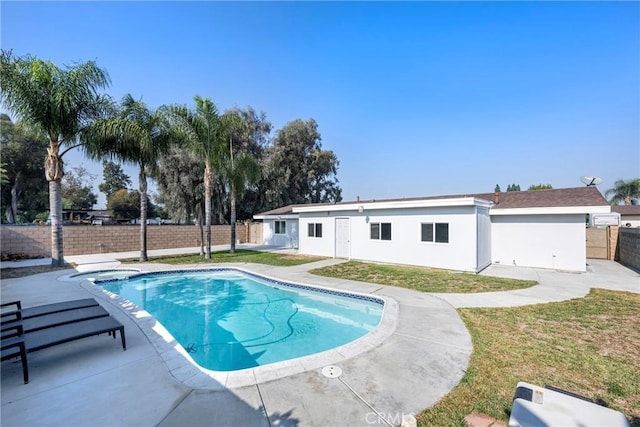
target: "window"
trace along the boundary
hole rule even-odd
[[[286,221],[275,221],[275,234],[286,234]]]
[[[373,240],[391,240],[391,223],[370,223],[370,238]]]
[[[421,241],[424,242],[449,243],[449,223],[421,223]]]
[[[322,236],[322,223],[309,223],[308,226],[308,237],[312,237],[321,238]]]

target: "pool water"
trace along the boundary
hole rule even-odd
[[[155,316],[201,367],[217,371],[229,371],[254,367],[321,352],[350,342],[366,334],[380,323],[384,303],[377,298],[357,296],[333,291],[317,291],[305,286],[287,284],[235,270],[222,270],[151,273],[125,279],[97,282],[103,289],[118,294]]]

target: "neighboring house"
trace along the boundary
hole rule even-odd
[[[258,215],[254,215],[254,219],[263,221],[263,243],[266,245],[283,247],[284,248],[298,248],[299,240],[299,231],[298,227],[299,221],[299,215],[293,213],[292,209],[296,205],[290,205],[284,207],[269,211]]]
[[[88,213],[88,218],[91,222],[91,224],[96,225],[102,225],[115,224],[116,222],[114,215],[113,209],[106,209],[104,210],[93,210]]]
[[[640,205],[616,205],[611,207],[611,212],[619,213],[621,218],[620,223],[621,227],[640,227]]]
[[[258,215],[253,218],[264,220],[265,244],[269,235],[273,239],[273,232],[267,233],[268,221],[287,214],[286,222],[295,221],[300,230],[298,245],[301,254],[422,266],[455,270],[478,272],[493,263],[577,271],[586,271],[586,238],[585,225],[586,213],[610,213],[610,207],[595,186],[577,188],[477,194],[386,200],[357,201],[344,203],[295,205]]]

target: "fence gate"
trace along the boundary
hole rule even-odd
[[[590,228],[592,227],[586,229],[586,254],[587,258],[602,259],[609,259],[608,249],[609,251],[609,240],[608,242],[609,235],[608,228]]]
[[[249,223],[249,235],[248,237],[249,243],[258,244],[263,244],[263,223]]]

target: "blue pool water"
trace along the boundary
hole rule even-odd
[[[375,328],[381,320],[383,303],[380,299],[352,295],[331,291],[317,291],[305,286],[287,284],[231,269],[150,273],[124,279],[95,282],[104,289],[117,294],[143,308],[156,318],[190,354],[197,363],[210,370],[227,371],[259,366],[324,351],[353,341]]]

